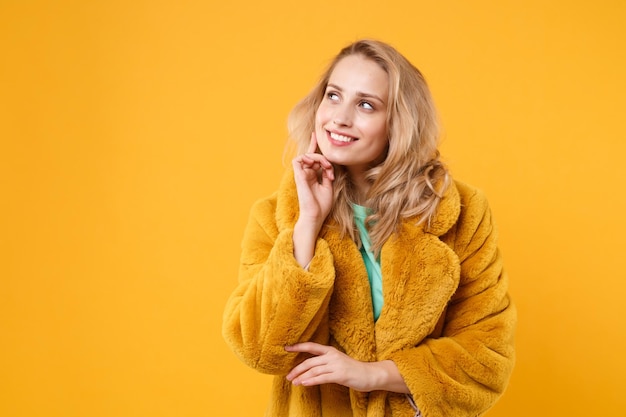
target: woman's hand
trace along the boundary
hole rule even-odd
[[[294,246],[294,255],[298,263],[303,267],[310,262],[314,254],[316,240],[322,226],[332,207],[333,201],[333,189],[334,173],[332,164],[322,155],[315,152],[317,148],[316,136],[313,132],[311,142],[307,153],[294,158],[292,162],[299,203],[299,217],[295,225],[293,238]]]
[[[362,362],[354,359],[332,347],[310,342],[306,342],[290,346],[286,346],[285,350],[289,352],[301,352],[313,355],[292,369],[286,378],[295,385],[310,386],[331,383],[340,384],[358,391],[367,392],[375,390],[383,390],[402,393],[410,393],[394,362],[389,360],[377,362]]]
[[[300,217],[317,225],[321,226],[331,210],[333,199],[333,192],[332,183],[334,179],[334,173],[332,165],[323,155],[316,153],[317,145],[315,133],[313,133],[311,139],[310,146],[306,153],[293,159],[292,163],[299,201]]]

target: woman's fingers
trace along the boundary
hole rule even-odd
[[[306,162],[312,163],[314,162],[319,164],[324,169],[332,167],[332,165],[323,155],[316,153],[307,153],[300,156],[301,157],[303,161],[308,161]]]
[[[286,379],[294,383],[302,382],[302,381],[307,379],[311,376],[316,376],[320,374],[324,373],[323,367],[326,364],[324,356],[315,356],[304,361],[292,369],[286,377]]]
[[[288,352],[308,353],[314,356],[305,360],[291,370],[286,378],[295,385],[301,385],[308,386],[329,383],[335,383],[350,387],[358,390],[365,391],[369,389],[368,365],[354,359],[332,347],[311,342],[307,342],[285,347]]]
[[[335,179],[333,166],[324,155],[317,153],[317,140],[314,131],[311,135],[311,140],[306,153],[298,156],[293,159],[292,164],[295,170],[301,171],[310,170],[315,171],[316,175],[321,171],[322,183],[325,187],[331,186],[332,182]],[[309,173],[309,178],[311,178],[312,173]]]
[[[285,351],[293,352],[308,353],[314,355],[314,356],[304,361],[292,369],[286,377],[288,380],[297,385],[303,384],[306,385],[313,382],[312,378],[316,378],[330,371],[325,368],[328,363],[328,357],[325,355],[335,348],[311,342],[307,342],[285,347]]]
[[[295,383],[301,382],[311,376],[315,376],[324,373],[323,367],[328,363],[328,358],[326,355],[335,349],[331,347],[311,342],[307,342],[285,347],[285,351],[292,352],[307,353],[314,356],[308,359],[307,359],[292,369],[286,378]]]
[[[311,137],[310,145],[305,154],[298,157],[298,158],[303,157],[301,161],[305,161],[313,166],[314,162],[313,161],[317,162],[320,165],[312,168],[315,169],[320,169],[324,170],[323,174],[332,181],[334,178],[334,172],[332,164],[321,154],[317,152],[317,140],[315,132],[312,132]]]
[[[303,169],[301,170],[309,169],[315,171],[316,173],[321,170],[322,172],[322,177],[328,178],[330,181],[334,181],[334,172],[332,164],[322,155],[314,153],[312,154],[304,154],[297,157],[293,160],[294,169]]]
[[[334,348],[312,342],[305,342],[289,346],[285,346],[285,350],[289,352],[306,353],[313,355],[313,357],[306,360],[292,369],[290,373],[287,375],[287,379],[291,381],[299,375],[314,367],[323,365],[325,361],[324,355]]]
[[[311,139],[309,147],[307,151],[307,153],[315,153],[317,149],[317,141],[315,133],[316,132],[312,132],[311,137]]]
[[[328,352],[333,349],[332,347],[320,344],[313,342],[304,342],[293,345],[284,347],[287,352],[294,352],[309,353],[315,355],[321,355]]]

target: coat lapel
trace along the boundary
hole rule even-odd
[[[438,238],[449,231],[456,222],[460,212],[460,197],[456,185],[452,182],[441,201],[437,211],[428,227],[422,224],[418,225],[416,219],[407,219],[401,225],[397,233],[386,242],[381,251],[381,263],[385,303],[376,327],[377,360],[384,360],[391,352],[417,345],[434,330],[449,301],[459,285],[460,277],[460,262],[454,251]]]
[[[408,347],[416,346],[433,331],[448,302],[458,286],[460,273],[459,262],[455,253],[435,236],[424,232],[419,228],[405,223],[398,235],[390,240],[382,247],[381,262],[385,303],[376,327],[377,360],[383,360],[392,352]]]

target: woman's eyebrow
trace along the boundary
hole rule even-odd
[[[361,92],[357,91],[356,94],[359,97],[368,98],[372,98],[377,100],[381,102],[381,103],[385,103],[385,102],[382,98],[377,95],[369,93]],[[327,88],[332,88],[339,91],[339,92],[343,92],[343,89],[339,86],[335,84],[329,83],[328,85],[327,83]]]

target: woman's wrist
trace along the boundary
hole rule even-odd
[[[410,392],[395,363],[390,360],[383,360],[385,361],[373,362],[368,363],[372,367],[373,377],[371,380],[373,385],[370,391],[381,390],[399,393],[405,393],[409,394]]]
[[[313,224],[302,221],[299,218],[294,227],[293,237],[294,253],[296,260],[303,268],[308,266],[314,255],[316,242],[319,232],[319,228]]]

